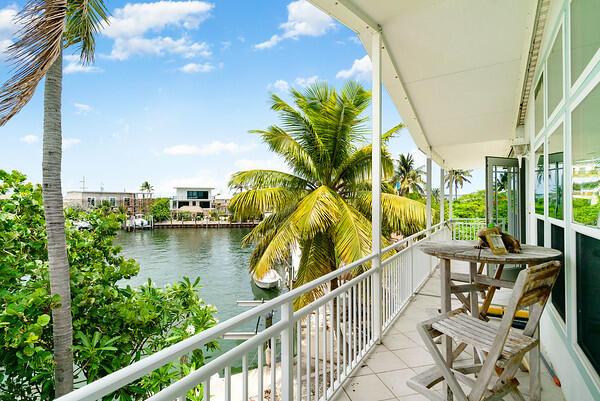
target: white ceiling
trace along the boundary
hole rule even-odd
[[[315,4],[357,32],[370,54],[372,28],[381,25],[385,47],[382,56],[382,80],[419,148],[447,168],[473,168],[483,166],[485,155],[504,156],[508,153],[510,141],[514,138],[521,94],[537,4],[535,0],[310,0]]]

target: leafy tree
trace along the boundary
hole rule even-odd
[[[154,187],[147,181],[144,181],[141,185],[140,187],[140,191],[145,192],[149,194],[153,192],[154,191]]]
[[[419,195],[424,195],[425,192],[423,188],[424,181],[423,180],[423,176],[425,173],[422,166],[418,167],[415,166],[415,162],[412,154],[408,153],[409,154],[400,154],[392,181],[400,196],[405,196],[410,193],[415,193]]]
[[[343,264],[349,264],[371,252],[371,144],[365,144],[367,118],[363,114],[370,102],[370,93],[357,83],[348,81],[339,92],[324,83],[317,83],[306,88],[302,92],[291,90],[294,107],[273,93],[271,108],[280,115],[282,124],[255,131],[269,147],[286,161],[291,172],[268,170],[252,170],[235,173],[230,180],[230,187],[243,189],[231,199],[230,207],[236,217],[242,219],[251,218],[263,214],[267,217],[244,238],[244,244],[257,244],[250,258],[250,269],[260,277],[288,257],[292,244],[299,243],[302,251],[298,274],[294,286],[300,286],[336,269]],[[396,232],[411,234],[425,227],[425,207],[421,203],[397,195],[392,187],[386,184],[382,196],[382,223],[387,233]],[[401,129],[403,125],[397,125],[383,135],[382,163],[384,180],[388,181],[393,176],[393,162],[385,146],[389,139]],[[320,294],[322,290],[318,290],[297,300],[296,307],[304,305]],[[330,282],[332,288],[337,287],[337,280]]]
[[[170,219],[171,216],[170,199],[166,198],[159,198],[154,200],[150,208],[150,212],[154,219],[154,221],[164,221]]]
[[[13,66],[13,74],[0,89],[0,126],[4,125],[28,103],[41,79],[45,76],[44,101],[43,153],[42,163],[44,208],[48,242],[48,259],[50,270],[50,292],[59,296],[61,301],[55,303],[52,310],[54,341],[56,396],[61,396],[71,391],[73,387],[72,367],[73,363],[72,347],[73,333],[71,314],[71,295],[69,285],[69,269],[65,235],[65,223],[63,211],[61,172],[62,152],[62,61],[63,47],[76,46],[83,63],[93,62],[95,46],[95,34],[108,19],[107,10],[102,0],[30,0],[25,6],[18,18],[24,26],[17,32],[18,38],[8,49],[8,57]]]
[[[139,360],[146,356],[216,324],[213,307],[205,304],[198,295],[199,281],[192,282],[187,278],[163,289],[157,288],[150,282],[138,288],[123,285],[122,280],[135,276],[140,269],[137,263],[120,255],[120,249],[112,244],[123,217],[114,213],[106,215],[94,209],[91,213],[67,211],[66,237],[69,257],[74,337],[74,375],[84,382],[90,382]],[[25,176],[17,172],[8,173],[0,169],[0,227],[0,376],[0,401],[54,399],[55,388],[53,378],[56,362],[53,357],[52,310],[60,301],[59,295],[50,293],[48,254],[41,187],[25,182]],[[165,387],[173,380],[202,365],[204,358],[202,350],[197,350],[188,358],[168,365],[118,391],[114,396],[121,400],[146,399],[153,392]],[[82,219],[91,222],[92,230],[79,232],[70,222]],[[212,349],[216,345],[211,343],[207,348]]]

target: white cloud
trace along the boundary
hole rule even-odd
[[[70,148],[81,143],[81,140],[77,138],[63,138],[62,142],[62,146],[65,150]]]
[[[29,134],[20,138],[21,141],[27,144],[33,144],[38,142],[39,141],[39,137],[37,135]]]
[[[318,81],[319,77],[315,75],[314,76],[306,77],[300,77],[296,78],[295,83],[300,86],[307,86],[313,84]]]
[[[221,50],[224,51],[230,48],[232,44],[232,42],[230,41],[222,41],[221,44]]]
[[[233,142],[226,143],[216,140],[201,146],[186,144],[180,144],[165,148],[162,153],[173,156],[186,156],[209,155],[214,155],[227,153],[232,154],[239,154],[250,150],[255,146],[243,146]]]
[[[336,26],[334,20],[329,16],[305,0],[297,0],[288,4],[288,20],[279,26],[283,33],[273,35],[269,40],[254,45],[254,48],[259,50],[266,49],[273,47],[283,40],[290,39],[297,39],[302,36],[322,36],[328,31]]]
[[[114,40],[114,45],[109,57],[118,60],[124,60],[133,55],[141,55],[145,54],[156,55],[173,54],[182,56],[187,58],[199,56],[208,57],[211,53],[208,43],[203,42],[195,42],[186,37],[175,39],[169,36],[145,37],[143,36],[152,32],[157,33],[164,29],[173,27],[188,30],[195,29],[210,16],[210,11],[214,8],[213,4],[202,1],[160,1],[151,3],[128,3],[124,7],[115,10],[109,24],[103,33]]]
[[[5,52],[8,48],[13,42],[13,38],[15,34],[18,29],[18,26],[15,22],[15,18],[17,14],[18,10],[16,5],[12,4],[0,9],[0,60],[5,58]]]
[[[348,37],[348,40],[353,43],[356,44],[360,45],[361,43],[361,42],[358,36],[354,35]]]
[[[167,54],[179,55],[185,58],[199,57],[207,57],[212,54],[209,45],[204,42],[194,42],[185,37],[174,39],[170,37],[158,37],[152,38],[134,37],[132,38],[116,38],[113,48],[109,57],[113,59],[122,61],[127,59],[133,55],[142,55],[146,54],[160,56]]]
[[[367,80],[370,78],[372,67],[370,59],[368,55],[366,55],[360,59],[355,59],[350,69],[340,71],[336,74],[336,78],[347,79],[358,79]]]
[[[210,63],[201,63],[203,64],[195,63],[189,63],[179,68],[179,71],[189,74],[198,73],[204,73],[213,71],[216,67]]]
[[[63,69],[63,74],[86,73],[97,73],[104,71],[100,68],[95,66],[82,64],[79,55],[67,55],[63,57],[66,64]]]
[[[287,92],[290,88],[289,84],[287,81],[279,79],[275,81],[275,82],[268,85],[267,89],[271,90],[273,89],[280,92]]]
[[[83,115],[87,114],[93,110],[93,109],[90,105],[76,102],[75,104],[74,102],[74,106],[76,110],[77,114],[83,114]]]

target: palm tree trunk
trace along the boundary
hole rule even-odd
[[[69,265],[67,254],[61,179],[62,145],[61,112],[62,72],[62,53],[49,70],[46,76],[44,98],[43,169],[43,197],[46,225],[48,248],[48,256],[51,294],[60,296],[60,305],[52,310],[55,369],[55,395],[59,397],[73,390],[73,365],[72,342],[73,334],[71,310],[70,278]]]

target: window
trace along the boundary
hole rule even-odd
[[[540,246],[544,247],[544,220],[540,219],[537,219],[537,245]]]
[[[91,208],[95,207],[96,200],[95,197],[88,197],[87,199],[87,203],[88,207],[93,207]]]
[[[563,255],[560,260],[563,267],[560,272],[552,292],[552,303],[563,320],[566,321],[565,314],[565,276],[564,253],[564,230],[562,227],[555,225],[551,225],[551,248],[561,251]]]
[[[545,184],[544,163],[544,145],[542,145],[536,150],[535,155],[536,164],[535,171],[536,175],[535,188],[535,213],[537,214],[544,215],[544,188]]]
[[[125,197],[124,196],[123,201],[125,207],[129,207],[130,205],[130,199],[129,197]]]
[[[563,149],[563,125],[561,124],[552,134],[548,140],[548,216],[562,220],[563,218],[563,208],[564,204],[563,200],[564,176]]]
[[[116,198],[114,197],[110,197],[109,200],[109,205],[112,207],[116,207]]]
[[[548,117],[552,113],[563,97],[563,62],[562,27],[558,33],[547,60],[547,87]]]
[[[575,82],[598,50],[600,46],[600,24],[598,24],[598,15],[600,15],[600,2],[597,0],[572,0],[571,7],[571,85]]]
[[[574,222],[590,226],[599,227],[600,203],[600,112],[600,86],[596,86],[588,95],[575,109],[572,114],[572,147],[573,217]]]
[[[600,309],[598,306],[600,302],[600,253],[600,240],[595,239],[577,232],[576,245],[577,285],[577,305],[578,343],[594,367],[596,371],[600,373],[600,333]]]
[[[187,191],[187,199],[208,199],[208,191]]]
[[[544,125],[544,103],[543,74],[539,80],[535,88],[534,94],[535,114],[535,133],[538,134]]]

